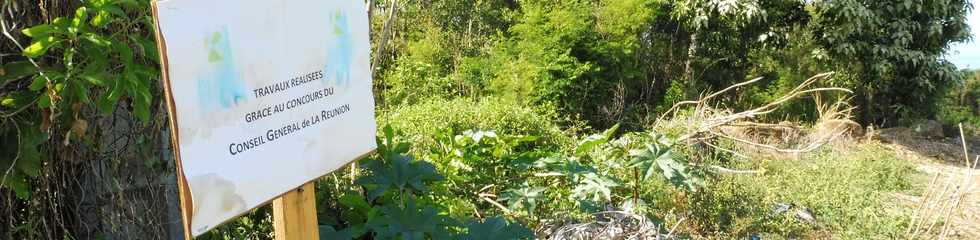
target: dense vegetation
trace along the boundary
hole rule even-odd
[[[361,162],[360,175],[332,174],[316,184],[321,235],[333,239],[515,239],[540,237],[567,223],[589,222],[605,211],[625,211],[648,219],[659,228],[652,234],[709,238],[784,237],[870,239],[902,237],[910,216],[888,210],[880,197],[886,192],[912,192],[912,166],[874,143],[845,148],[824,148],[789,159],[771,158],[747,159],[739,154],[684,142],[683,111],[673,125],[655,121],[678,101],[694,99],[758,76],[761,81],[723,94],[714,108],[738,110],[777,100],[811,76],[825,72],[837,72],[819,86],[851,89],[854,95],[828,94],[827,98],[846,99],[863,126],[889,127],[931,119],[980,127],[980,72],[960,71],[942,57],[951,44],[970,39],[965,17],[972,8],[966,0],[915,1],[839,0],[835,1],[761,0],[480,0],[373,0],[372,32],[379,131],[379,153]],[[57,202],[68,200],[58,190],[69,188],[49,175],[57,169],[82,166],[67,159],[103,156],[113,134],[103,134],[105,123],[130,118],[135,133],[150,133],[136,140],[134,158],[153,171],[171,171],[151,152],[163,141],[164,112],[160,106],[159,69],[147,0],[84,0],[58,16],[30,20],[1,17],[5,33],[0,60],[0,165],[4,171],[0,191],[7,216],[0,228],[8,239],[85,238],[70,221],[53,228],[44,221],[63,218]],[[271,237],[270,210],[260,209],[205,236],[209,239],[262,239]],[[821,117],[820,103],[809,99],[787,103],[757,120],[798,122],[810,126]],[[716,167],[766,170],[760,175],[720,175]],[[821,219],[818,225],[801,219],[791,211],[772,211],[783,207],[810,211]],[[5,1],[4,11],[31,7],[23,2]],[[737,143],[721,141],[719,145],[736,147]]]

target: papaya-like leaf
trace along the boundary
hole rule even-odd
[[[515,189],[509,189],[502,192],[500,200],[504,200],[508,202],[508,208],[512,209],[524,209],[533,213],[537,206],[538,201],[539,201],[545,197],[543,193],[547,190],[547,188],[541,187],[536,187],[524,186],[526,187]]]
[[[616,180],[607,176],[602,176],[593,172],[588,172],[590,173],[583,174],[578,185],[572,191],[572,197],[576,199],[585,200],[590,200],[596,202],[606,202],[611,201],[612,189],[621,185]]]
[[[501,217],[497,216],[486,219],[482,221],[472,220],[468,220],[466,226],[468,232],[460,237],[461,240],[506,240],[529,239],[533,239],[535,234],[525,227],[518,224],[510,223]]]
[[[382,207],[382,216],[377,218],[372,218],[369,224],[370,228],[376,233],[375,239],[392,239],[413,240],[436,239],[449,239],[450,235],[446,227],[454,225],[453,220],[443,215],[435,208],[418,206],[414,200],[409,199],[404,207],[396,205],[387,205]]]
[[[409,193],[423,193],[429,191],[428,183],[443,180],[443,176],[439,175],[432,164],[422,161],[416,161],[411,156],[400,155],[386,161],[374,160],[366,163],[365,167],[371,170],[371,174],[355,181],[355,184],[365,185],[369,190],[368,195],[369,199],[375,199],[385,194],[390,191],[395,191]]]
[[[351,229],[335,230],[332,226],[326,225],[319,225],[319,235],[321,240],[347,240],[354,239],[354,237]]]
[[[642,181],[647,181],[659,174],[668,180],[673,185],[687,190],[694,191],[703,185],[703,180],[697,175],[690,171],[689,167],[685,162],[681,161],[682,157],[675,154],[671,146],[665,146],[666,141],[659,140],[654,143],[647,143],[644,148],[632,151],[631,154],[635,158],[629,163],[629,167],[633,167],[642,172]]]

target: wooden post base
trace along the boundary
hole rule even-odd
[[[315,202],[315,192],[314,183],[310,182],[301,187],[291,191],[273,201],[274,229],[276,240],[315,240],[319,239],[318,227]]]

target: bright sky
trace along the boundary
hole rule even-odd
[[[960,68],[980,69],[980,9],[976,9],[976,7],[980,7],[980,0],[971,0],[970,2],[974,5],[975,9],[971,13],[967,20],[971,28],[971,33],[973,36],[973,40],[969,42],[953,45],[946,58]]]

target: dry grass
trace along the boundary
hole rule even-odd
[[[923,239],[928,238],[945,239],[956,238],[969,239],[980,237],[977,215],[977,210],[980,210],[980,193],[977,188],[980,187],[980,181],[976,174],[980,156],[975,156],[971,162],[970,155],[961,125],[960,128],[964,158],[964,168],[954,168],[950,170],[940,169],[934,173],[922,196],[918,201],[913,220],[906,233],[907,239]]]
[[[861,125],[851,120],[854,108],[849,105],[846,96],[852,93],[849,89],[817,87],[819,82],[832,76],[833,71],[813,76],[782,96],[760,106],[742,111],[724,110],[714,107],[721,104],[716,102],[716,98],[726,93],[759,82],[759,78],[736,84],[723,90],[706,95],[697,100],[679,102],[659,117],[654,124],[654,128],[662,129],[680,125],[681,136],[677,140],[692,146],[699,145],[745,158],[749,155],[763,155],[781,158],[795,158],[805,153],[811,152],[842,137],[862,135]],[[759,122],[758,118],[774,112],[787,103],[805,98],[810,97],[815,100],[820,117],[812,129],[793,123],[786,122],[772,123]],[[718,166],[706,166],[718,173],[759,174],[757,170],[733,170]],[[836,96],[832,101],[824,102],[824,96]],[[729,142],[735,144],[719,144],[722,142]]]

